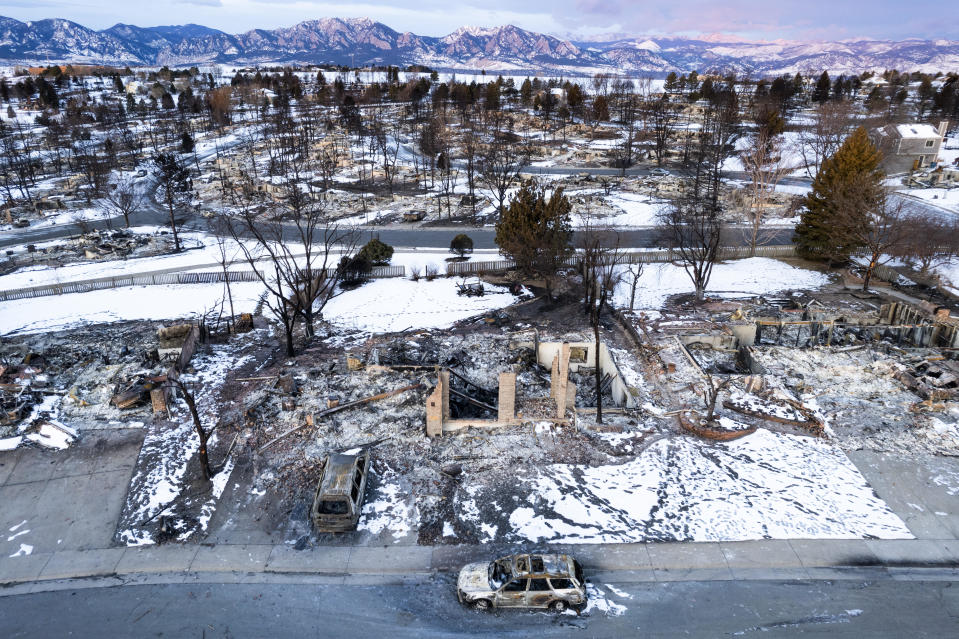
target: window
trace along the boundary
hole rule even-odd
[[[536,591],[538,592],[551,590],[550,586],[546,579],[531,579],[530,584],[529,591],[532,592]]]
[[[531,573],[541,573],[545,572],[544,563],[542,556],[531,556]]]
[[[551,579],[550,581],[554,589],[559,590],[563,590],[570,589],[574,588],[572,581],[568,579]]]
[[[516,566],[517,572],[522,573],[529,573],[528,560],[528,556],[521,556],[516,559]]]
[[[333,515],[344,515],[348,513],[347,501],[342,500],[321,500],[318,507],[318,511],[320,514]]]
[[[933,147],[935,143],[934,140],[927,140],[925,144],[926,147],[929,148]]]
[[[528,579],[519,579],[513,581],[506,585],[503,589],[504,592],[525,592],[526,590]]]

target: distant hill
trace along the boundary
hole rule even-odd
[[[575,42],[525,30],[511,25],[492,28],[463,27],[441,38],[398,32],[383,24],[366,18],[352,19],[327,18],[302,22],[291,27],[271,30],[256,29],[240,34],[231,34],[199,25],[140,27],[121,23],[100,32],[61,18],[28,22],[0,16],[0,62],[39,64],[51,62],[146,65],[305,63],[326,63],[356,65],[425,65],[442,70],[547,71],[569,74],[589,74],[602,71],[658,74],[718,69],[761,75],[829,70],[833,74],[897,68],[904,71],[946,71],[959,69],[959,42],[944,40],[805,42],[762,43],[737,41],[728,37],[703,39],[642,37],[596,42]]]

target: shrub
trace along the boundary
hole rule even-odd
[[[369,280],[372,265],[368,259],[360,253],[354,256],[342,256],[338,267],[340,272],[340,281],[343,286],[356,286]]]
[[[452,241],[450,247],[450,252],[455,254],[460,258],[464,258],[467,254],[471,254],[473,251],[473,240],[467,235],[462,233],[455,236]]]
[[[428,281],[433,281],[438,275],[438,268],[434,265],[427,265],[425,268],[425,279]]]
[[[362,256],[372,265],[384,265],[389,264],[395,249],[377,238],[373,238],[364,246],[360,250],[357,256]]]

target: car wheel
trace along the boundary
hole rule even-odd
[[[568,607],[567,602],[562,600],[558,600],[550,603],[550,609],[555,612],[560,613],[564,612]]]
[[[473,602],[473,607],[478,610],[491,610],[492,604],[490,600],[486,599],[480,599]]]

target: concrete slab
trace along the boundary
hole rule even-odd
[[[941,565],[950,560],[949,554],[940,542],[929,540],[867,540],[867,544],[883,565],[890,566],[935,565]]]
[[[6,451],[0,452],[0,486],[5,485],[8,479],[12,473],[22,453],[22,449],[17,449],[12,451]]]
[[[808,573],[804,567],[771,567],[767,568],[759,567],[730,567],[733,577],[737,580],[791,581],[802,580],[809,579]]]
[[[657,581],[655,572],[650,568],[645,570],[633,570],[618,572],[596,572],[588,571],[587,578],[595,582],[619,584],[622,583],[647,583]]]
[[[47,481],[52,476],[58,462],[57,455],[65,451],[50,451],[34,448],[23,448],[20,459],[6,481],[7,486],[26,483]]]
[[[467,546],[437,546],[432,549],[431,566],[433,570],[448,572],[457,571],[465,564],[483,561],[490,561],[509,552],[499,553],[492,547],[469,545]]]
[[[707,542],[709,543],[650,543],[646,545],[652,567],[657,570],[688,569],[711,569],[728,570],[728,565],[725,556],[719,543]]]
[[[802,562],[787,540],[761,540],[757,541],[737,542],[724,542],[720,545],[728,566],[735,571],[736,569],[802,567]]]
[[[654,574],[657,582],[686,581],[726,581],[735,580],[730,568],[706,568],[700,569],[694,568],[654,569]]]
[[[265,570],[273,572],[346,574],[351,551],[351,547],[318,547],[308,550],[297,551],[290,546],[274,546],[267,561]]]
[[[347,572],[351,574],[376,574],[422,572],[431,572],[432,554],[432,548],[419,546],[394,546],[392,547],[354,547],[350,555]]]
[[[266,545],[238,545],[232,546],[222,545],[212,547],[200,546],[190,566],[190,572],[251,571],[258,572],[264,570],[273,547]]]
[[[805,568],[843,566],[869,566],[878,564],[878,559],[872,549],[867,545],[866,540],[788,540],[790,545]]]
[[[118,574],[186,572],[189,568],[198,550],[198,546],[188,545],[165,545],[161,546],[127,547],[115,569]]]
[[[576,546],[563,549],[574,557],[582,564],[584,568],[593,571],[616,570],[651,570],[653,566],[646,543],[634,543],[632,544],[611,544]]]
[[[40,574],[40,579],[63,579],[113,574],[124,552],[124,548],[104,548],[106,549],[80,551],[68,550],[55,552]]]
[[[941,541],[941,546],[947,559],[959,566],[959,541],[953,540],[947,540],[942,542]]]
[[[0,583],[30,582],[36,580],[45,566],[52,556],[52,553],[38,553],[29,555],[10,558],[6,556],[0,557]]]
[[[132,471],[146,432],[143,428],[125,429],[89,430],[83,432],[78,443],[65,451],[59,451],[58,460],[51,477],[55,478],[121,470]]]
[[[402,585],[421,582],[423,573],[419,574],[413,573],[407,575],[397,574],[353,574],[342,577],[342,585],[360,585],[364,586],[385,585]]]

